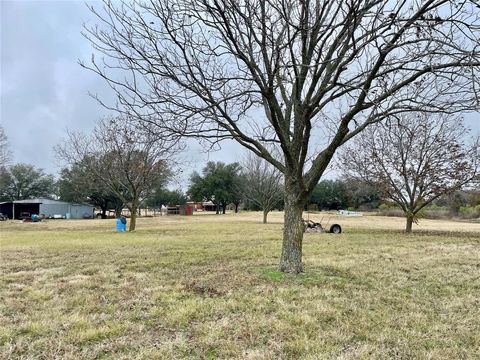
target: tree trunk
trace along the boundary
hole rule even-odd
[[[119,208],[116,208],[115,211],[115,218],[116,218],[120,217],[122,213],[123,207]]]
[[[267,220],[268,210],[263,210],[263,224],[266,224],[267,222]]]
[[[133,206],[129,209],[130,211],[130,218],[129,231],[131,231],[135,230],[136,225],[137,211],[136,207],[134,206]]]
[[[407,218],[405,232],[407,233],[411,233],[412,231],[412,227],[414,219],[414,216],[412,215],[407,215]]]
[[[238,212],[239,203],[235,203],[234,206],[235,204],[235,213],[239,213]]]
[[[282,251],[279,267],[279,270],[283,272],[294,273],[300,273],[303,271],[302,260],[303,222],[302,217],[303,212],[304,202],[300,200],[299,191],[296,191],[295,188],[286,184],[285,201],[284,224]]]
[[[101,217],[102,219],[106,219],[106,215],[107,209],[106,207],[101,207]]]
[[[216,213],[218,216],[219,212],[219,205],[217,202],[216,207]]]
[[[228,204],[224,203],[222,205],[222,214],[225,214],[226,212],[226,205]]]

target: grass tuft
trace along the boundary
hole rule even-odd
[[[283,280],[287,278],[289,274],[281,272],[276,270],[268,269],[263,269],[262,271],[261,269],[261,274],[266,278],[270,280],[277,281]]]

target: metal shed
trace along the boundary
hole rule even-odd
[[[8,202],[4,202],[0,203],[0,212],[6,216],[10,219],[19,219],[21,215],[25,213],[32,214],[39,214],[40,212],[39,207],[40,209],[40,203],[31,203],[23,201],[22,202],[16,201],[10,201]]]
[[[95,207],[88,204],[72,203],[61,201],[42,198],[35,199],[19,200],[0,204],[1,212],[6,214],[10,219],[18,219],[21,212],[28,212],[31,214],[38,214],[47,218],[59,217],[76,219],[93,218]]]

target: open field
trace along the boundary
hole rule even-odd
[[[0,359],[381,359],[480,359],[480,223],[422,220],[411,235],[403,235],[404,219],[377,216],[351,217],[334,217],[329,221],[341,223],[345,231],[341,235],[307,234],[304,243],[305,274],[293,276],[276,272],[281,244],[282,213],[273,213],[269,218],[272,222],[263,226],[259,212],[216,216],[204,214],[191,217],[163,217],[139,219],[138,230],[132,233],[114,233],[115,220],[67,220],[38,223],[0,222],[1,249],[0,256]],[[321,215],[310,215],[315,220],[320,220]]]

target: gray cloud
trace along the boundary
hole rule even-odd
[[[52,172],[56,170],[52,148],[63,136],[66,128],[89,130],[100,115],[105,114],[105,110],[86,94],[89,90],[107,94],[106,86],[101,79],[81,68],[77,63],[78,59],[88,59],[91,52],[90,46],[80,33],[83,22],[88,20],[91,15],[85,5],[80,2],[1,1],[1,118],[17,162],[28,162]]]
[[[92,129],[96,120],[108,112],[87,94],[98,93],[102,99],[112,100],[112,95],[104,81],[94,74],[80,67],[78,60],[89,61],[92,51],[90,44],[81,34],[83,23],[90,23],[93,17],[83,1],[1,1],[1,122],[7,134],[14,156],[14,161],[30,163],[54,173],[58,171],[52,147],[64,137],[66,128],[87,131]],[[184,173],[190,173],[193,169],[200,170],[207,159],[227,161],[233,161],[238,158],[239,148],[236,144],[226,144],[223,151],[207,155],[202,153],[200,147],[191,143],[188,155],[189,163]]]

